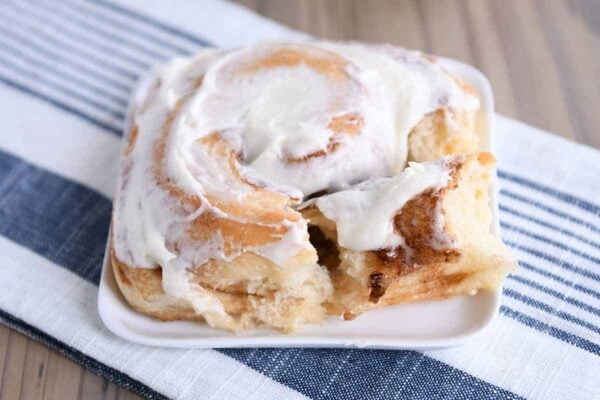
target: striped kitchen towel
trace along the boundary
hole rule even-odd
[[[305,37],[229,3],[212,0],[178,3],[176,7],[159,0],[37,1],[0,1],[0,249],[0,321],[63,353],[98,374],[147,397],[192,399],[369,398],[497,398],[600,399],[600,153],[503,117],[497,116],[501,222],[504,239],[519,257],[522,268],[506,282],[501,313],[487,333],[465,347],[426,352],[325,349],[268,349],[186,350],[150,348],[120,340],[105,329],[96,311],[97,288],[109,223],[125,107],[131,89],[138,76],[151,65],[174,56],[190,54],[202,46],[232,47],[263,39],[292,40]]]

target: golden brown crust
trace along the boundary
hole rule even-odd
[[[160,269],[132,268],[119,261],[115,255],[114,250],[111,245],[110,252],[111,262],[115,279],[121,292],[130,305],[137,311],[164,321],[179,320],[202,320],[202,317],[196,314],[193,309],[182,302],[178,302],[173,299],[169,299],[162,287],[162,274]]]

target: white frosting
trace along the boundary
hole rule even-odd
[[[381,178],[364,182],[346,190],[317,198],[315,204],[328,219],[332,220],[336,223],[339,246],[358,251],[381,249],[393,249],[404,245],[403,237],[394,229],[394,216],[402,207],[409,200],[428,189],[438,190],[448,184],[450,176],[444,160],[434,163],[410,163],[408,168],[399,174],[389,178]],[[442,215],[437,215],[436,220],[442,221]]]
[[[212,201],[241,203],[257,186],[291,197],[290,205],[297,204],[306,196],[322,190],[335,191],[349,189],[317,200],[318,207],[330,218],[336,221],[342,246],[358,250],[378,249],[402,244],[402,239],[391,228],[392,215],[411,197],[430,187],[441,187],[449,176],[438,164],[414,165],[400,174],[406,165],[408,133],[425,115],[443,107],[471,111],[478,108],[477,99],[461,90],[455,81],[438,66],[418,53],[392,47],[317,42],[307,45],[263,44],[228,52],[208,49],[192,59],[177,59],[153,72],[135,94],[130,127],[136,125],[139,133],[133,150],[123,157],[122,175],[114,207],[113,243],[118,258],[129,265],[147,268],[163,267],[163,287],[169,295],[188,299],[197,311],[223,312],[220,304],[189,284],[189,270],[212,259],[228,260],[245,251],[252,251],[282,266],[297,253],[309,248],[306,221],[282,221],[283,233],[267,245],[225,253],[222,232],[216,231],[211,239],[201,243],[189,243],[187,229],[194,220],[205,213],[240,222],[253,222],[250,217],[229,214]],[[326,73],[304,62],[281,66],[257,67],[257,62],[281,51],[291,51],[342,65],[342,76]],[[201,204],[199,210],[176,200],[157,182],[156,169],[161,170],[165,178]],[[357,134],[333,130],[330,125],[335,118],[356,116]],[[224,149],[237,157],[217,157],[206,141],[215,133]],[[167,135],[162,169],[157,168],[155,158],[156,142],[166,130]]]

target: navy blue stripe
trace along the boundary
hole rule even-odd
[[[125,24],[117,19],[98,12],[91,8],[85,8],[73,1],[63,1],[62,4],[64,6],[68,4],[69,8],[83,15],[90,16],[105,25],[111,25],[114,27],[135,35],[145,41],[157,45],[170,52],[173,52],[180,55],[189,55],[194,51],[189,49],[163,39],[163,38],[146,31],[137,28],[131,24]],[[195,43],[193,46],[194,50],[197,46]],[[207,41],[205,45],[209,45]]]
[[[25,45],[39,53],[43,56],[58,62],[62,65],[67,65],[77,70],[86,74],[94,80],[101,82],[109,86],[119,90],[124,94],[129,94],[133,81],[130,85],[126,85],[111,78],[111,77],[100,72],[95,71],[84,64],[67,58],[67,56],[72,56],[72,53],[57,53],[41,47],[36,44],[25,36],[19,34],[11,31],[0,25],[0,31],[4,36],[21,45]]]
[[[590,240],[569,230],[561,228],[561,227],[531,216],[530,215],[526,215],[514,209],[505,206],[500,203],[499,209],[504,212],[511,214],[525,220],[532,222],[536,224],[555,231],[570,237],[600,250],[600,243]]]
[[[98,284],[110,215],[110,200],[83,186],[28,164],[9,154],[0,152],[0,218],[5,223],[0,226],[0,234],[32,250],[55,263],[94,283]],[[475,396],[487,394],[497,390],[504,394],[502,398],[512,398],[511,394],[477,379],[463,372],[413,352],[357,351],[339,376],[343,384],[328,385],[330,389],[316,398],[330,398],[347,393],[350,388],[359,396],[370,396],[380,393],[378,398],[389,398],[399,392],[410,395],[414,393],[435,395],[440,388],[439,379],[445,376],[447,388],[454,390],[463,381],[471,382],[474,388],[462,388]],[[341,358],[346,358],[348,351],[289,350],[290,362],[278,369],[268,362],[278,350],[259,350],[249,357],[250,350],[229,350],[222,352],[308,395],[314,395],[308,383],[323,385],[332,378],[330,369],[338,365]],[[428,368],[422,374],[429,374],[432,379],[425,383],[420,375],[410,379],[402,377],[401,370],[392,375],[388,364],[406,358],[411,363],[419,362]],[[370,370],[369,384],[356,382],[356,386],[345,381],[348,374],[358,373],[363,368]],[[391,380],[395,381],[387,393],[380,392],[381,387]],[[314,361],[327,362],[328,367],[322,366],[320,370],[315,369]],[[310,369],[310,374],[304,375],[304,369]],[[421,389],[413,388],[419,382]],[[317,354],[320,360],[313,360]]]
[[[112,109],[101,103],[82,94],[78,93],[73,90],[58,83],[50,81],[45,78],[34,71],[29,71],[6,59],[0,55],[0,65],[17,73],[22,76],[62,93],[90,106],[98,110],[106,113],[120,120],[124,120],[125,116],[123,112]]]
[[[59,3],[39,2],[34,6],[44,9],[48,12],[55,15],[59,15],[62,19],[79,27],[85,29],[86,32],[92,32],[97,36],[101,38],[106,38],[123,48],[129,48],[137,51],[153,60],[159,60],[168,58],[179,53],[167,52],[160,52],[143,45],[124,36],[119,35],[95,25],[86,20],[79,18],[81,14],[71,8],[66,8],[63,2]],[[70,13],[65,11],[70,9]],[[102,26],[107,24],[102,23]]]
[[[4,76],[0,75],[0,82],[12,88],[20,91],[52,105],[61,110],[76,116],[100,128],[117,135],[121,135],[121,129],[110,124],[102,121],[63,102],[54,99],[29,86],[24,85]]]
[[[505,296],[512,298],[535,308],[539,309],[559,318],[587,329],[595,333],[600,334],[600,328],[595,325],[563,311],[561,311],[545,303],[522,294],[515,290],[508,288],[504,288],[503,292]]]
[[[414,351],[403,351],[324,349],[222,349],[221,352],[261,372],[265,375],[314,399],[489,399],[515,399],[520,397],[506,390],[478,379],[462,371]]]
[[[549,272],[544,270],[524,261],[520,261],[519,265],[523,268],[553,280],[566,286],[574,289],[580,292],[600,299],[600,292],[579,284],[577,284],[572,281],[565,279],[558,275]]]
[[[134,379],[122,372],[108,366],[74,348],[60,341],[20,319],[13,316],[5,311],[0,309],[0,322],[21,333],[41,343],[82,366],[94,373],[145,398],[150,399],[162,400],[167,398],[140,382]]]
[[[501,227],[524,235],[529,237],[538,241],[569,252],[572,254],[592,262],[596,264],[600,264],[600,258],[595,257],[585,252],[581,251],[557,241],[550,239],[543,235],[537,234],[523,228],[518,227],[501,221]]]
[[[594,204],[586,200],[558,190],[523,177],[500,170],[499,169],[498,174],[499,177],[548,195],[556,198],[570,205],[574,206],[591,213],[596,216],[600,215],[600,206]]]
[[[0,151],[0,219],[0,234],[59,265],[65,267],[96,285],[99,281],[103,256],[107,238],[111,212],[111,203],[109,199],[88,188],[29,164],[7,153]]]
[[[576,299],[569,296],[566,296],[558,291],[547,287],[536,282],[517,275],[512,275],[507,278],[521,283],[527,286],[552,296],[572,305],[588,312],[597,316],[600,316],[600,309],[597,308],[586,303]]]
[[[31,65],[37,66],[39,71],[40,67],[45,72],[61,78],[64,80],[71,81],[103,97],[118,103],[123,108],[126,106],[128,101],[124,98],[113,94],[106,91],[102,88],[90,83],[86,80],[82,80],[73,74],[68,74],[57,69],[51,65],[42,61],[36,60],[20,50],[2,42],[2,38],[0,36],[0,49],[13,56],[25,61]]]
[[[500,309],[500,313],[523,324],[538,331],[549,335],[569,344],[596,355],[600,357],[600,345],[576,335],[567,332],[561,329],[552,326],[536,319],[528,315],[503,305]]]
[[[190,34],[190,33],[145,15],[132,11],[132,10],[105,0],[87,0],[90,2],[101,6],[106,9],[114,11],[118,14],[127,16],[131,18],[145,23],[146,24],[157,28],[164,32],[167,32],[175,36],[186,40],[198,46],[210,46],[210,44],[205,40],[195,35]]]
[[[541,251],[510,241],[506,240],[505,242],[510,246],[516,249],[532,255],[540,259],[544,260],[562,268],[576,273],[592,280],[600,282],[600,275],[596,273],[580,267],[574,265],[568,262],[547,254]]]
[[[218,351],[259,371],[270,378],[315,399],[398,399],[474,399],[521,399],[516,394],[476,378],[460,370],[413,351],[344,350],[328,349],[223,349]],[[94,373],[147,399],[167,399],[163,395],[125,374],[100,362],[0,309],[0,322],[40,342],[86,368]],[[412,375],[403,373],[414,367],[418,372]],[[345,366],[343,373],[336,375],[337,367]]]
[[[585,227],[591,231],[596,233],[600,233],[600,228],[595,225],[581,219],[568,214],[555,208],[551,207],[536,200],[533,200],[524,196],[520,194],[515,193],[505,189],[501,189],[500,194],[510,198],[529,205],[534,206],[552,215],[556,216],[574,223]]]
[[[95,63],[102,67],[107,68],[132,80],[136,80],[139,75],[139,71],[132,71],[118,65],[109,62],[110,58],[105,56],[106,57],[101,58],[93,53],[88,51],[79,49],[64,41],[55,37],[50,36],[30,24],[24,24],[22,20],[18,20],[13,17],[1,13],[3,19],[11,21],[15,25],[25,27],[30,32],[54,44],[63,49],[83,57],[84,58],[88,58]]]

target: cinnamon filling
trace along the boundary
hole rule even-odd
[[[312,246],[316,249],[318,257],[318,263],[323,266],[327,267],[329,270],[333,270],[339,266],[341,262],[339,250],[336,242],[327,237],[323,231],[317,226],[311,224],[308,228],[309,240]]]

